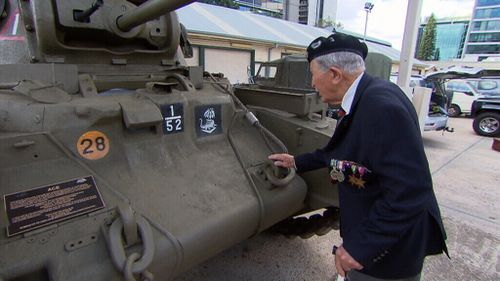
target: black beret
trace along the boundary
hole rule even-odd
[[[364,59],[366,58],[368,51],[367,45],[363,42],[360,42],[356,37],[342,33],[335,32],[327,38],[323,37],[319,37],[311,42],[307,49],[307,58],[310,63],[314,58],[330,53],[343,51],[347,52],[351,52],[360,55]]]

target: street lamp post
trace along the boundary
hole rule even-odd
[[[366,2],[364,8],[364,9],[366,12],[366,16],[365,25],[363,41],[365,42],[366,40],[367,26],[368,18],[368,14],[370,13],[374,6],[374,4],[370,2]]]

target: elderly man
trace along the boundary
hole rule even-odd
[[[335,250],[335,267],[341,276],[347,275],[349,281],[366,280],[419,280],[425,256],[447,252],[445,241],[446,235],[433,189],[431,176],[423,145],[416,113],[410,101],[397,85],[365,74],[364,60],[368,52],[366,45],[354,37],[336,32],[327,38],[321,37],[314,40],[307,49],[313,85],[318,91],[323,101],[330,104],[341,104],[340,117],[336,130],[326,146],[313,152],[295,156],[287,154],[275,154],[268,156],[277,166],[297,168],[298,173],[329,166],[331,178],[338,183],[341,221],[340,233],[344,243]]]

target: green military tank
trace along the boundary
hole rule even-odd
[[[261,63],[256,75],[249,78],[250,83],[235,85],[234,90],[237,97],[256,115],[260,122],[282,141],[293,155],[309,152],[322,147],[329,141],[335,129],[338,106],[328,105],[322,102],[318,93],[311,85],[311,74],[309,70],[309,63],[304,55],[290,55],[273,61]],[[294,216],[276,225],[272,229],[287,236],[308,238],[316,234],[321,235],[325,234],[332,229],[338,229],[338,191],[336,185],[330,181],[328,170],[324,168],[299,175],[307,182],[308,190],[305,202],[305,208],[300,212],[308,214],[304,216]],[[370,52],[365,60],[367,73],[388,80],[392,62],[388,57],[382,54]]]
[[[277,112],[262,113],[248,108],[236,98],[226,79],[203,72],[202,67],[188,67],[184,58],[192,53],[186,34],[174,11],[192,1],[83,0],[21,1],[2,1],[1,31],[13,30],[5,26],[22,26],[23,34],[2,34],[0,75],[0,281],[36,280],[170,280],[197,264],[245,239],[274,226],[291,226],[294,235],[320,234],[335,226],[335,209],[314,219],[302,217],[300,225],[288,223],[287,218],[313,210],[337,206],[336,191],[324,175],[321,185],[310,186],[292,170],[277,170],[267,159],[268,154],[288,151],[273,131],[295,140],[294,153],[311,150],[327,142],[328,134],[309,134],[320,130],[332,134],[334,121],[317,115],[315,110],[325,108],[320,104],[314,105],[314,113],[298,119],[285,119]],[[317,103],[317,98],[310,96],[308,100]],[[261,124],[271,125],[275,125],[268,129]]]

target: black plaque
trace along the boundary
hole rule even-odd
[[[45,226],[80,215],[88,213],[106,207],[98,190],[95,182],[92,176],[88,176],[83,178],[73,179],[68,181],[36,188],[11,194],[4,195],[5,207],[9,224],[6,235],[11,236]]]

